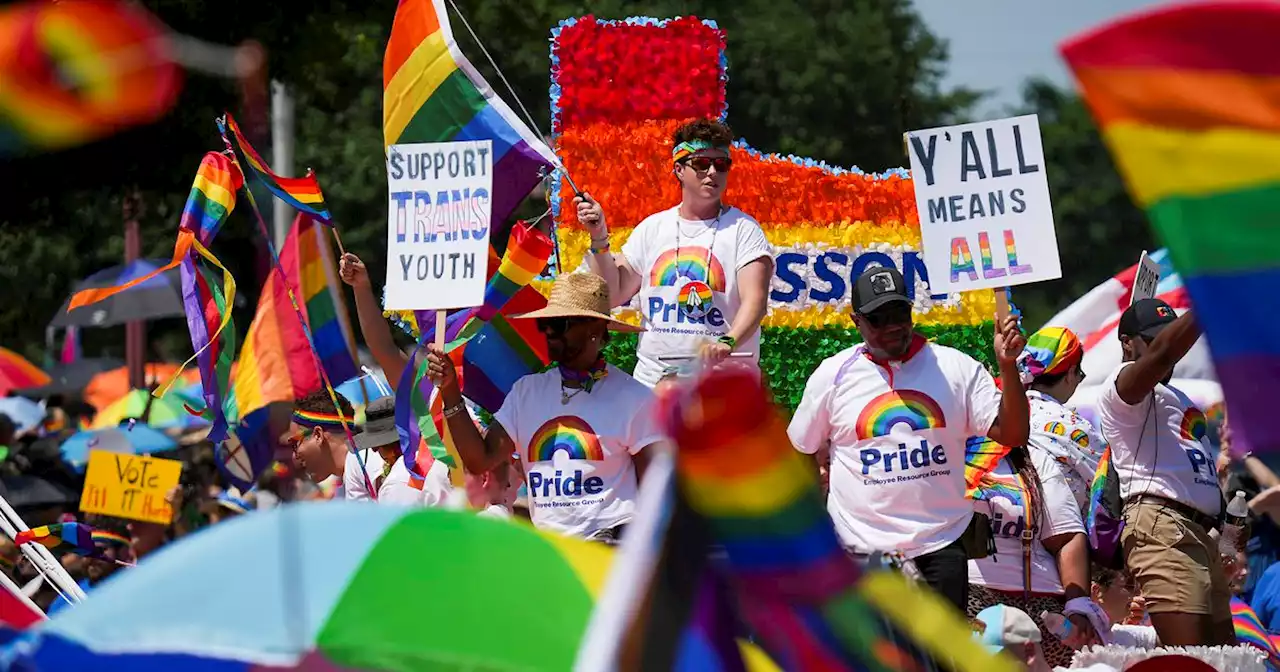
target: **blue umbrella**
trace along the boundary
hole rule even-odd
[[[69,437],[61,446],[62,457],[77,469],[83,469],[87,464],[89,451],[93,449],[132,454],[146,454],[163,452],[177,448],[177,442],[163,433],[146,425],[137,424],[131,429],[127,426],[115,427],[80,432]]]
[[[353,404],[366,404],[384,396],[389,396],[389,392],[383,391],[390,389],[385,377],[380,372],[372,375],[362,375],[345,382],[335,388],[337,392],[341,394]]]
[[[0,413],[9,417],[15,424],[19,433],[39,426],[44,420],[46,413],[44,408],[39,404],[29,399],[22,397],[6,397],[0,399]]]

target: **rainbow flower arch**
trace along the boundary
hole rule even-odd
[[[993,291],[933,295],[929,290],[913,189],[908,171],[896,169],[879,174],[831,166],[812,159],[763,153],[738,140],[731,149],[734,163],[726,200],[759,220],[775,250],[776,267],[762,341],[762,366],[780,403],[794,409],[809,375],[823,359],[860,340],[852,324],[849,307],[850,281],[870,265],[893,265],[904,273],[922,333],[991,363]],[[644,217],[678,203],[678,188],[670,176],[670,140],[675,129],[690,118],[727,118],[725,33],[714,22],[689,17],[664,20],[642,17],[610,22],[589,16],[564,21],[551,32],[551,100],[554,149],[578,185],[603,204],[611,226],[612,245],[617,250]],[[562,206],[574,197],[570,186],[558,177],[549,195],[557,227],[556,270],[578,268],[590,244],[587,234],[579,229],[571,209]],[[611,343],[610,360],[627,371],[634,362],[635,338],[621,337]],[[633,307],[623,307],[619,317],[634,324],[640,319]],[[547,293],[550,281],[543,280],[538,288]]]

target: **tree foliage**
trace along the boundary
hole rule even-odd
[[[601,18],[692,15],[714,18],[728,33],[729,119],[737,134],[758,148],[877,170],[903,164],[902,131],[965,120],[978,94],[942,88],[946,45],[926,28],[907,0],[808,0],[786,3],[765,0],[643,1],[491,0],[458,4],[541,131],[548,129],[549,31],[563,18],[593,13]],[[13,161],[0,167],[7,202],[0,210],[0,284],[8,290],[0,308],[0,343],[39,357],[44,329],[77,279],[123,260],[121,198],[135,188],[146,206],[141,219],[145,256],[169,258],[178,217],[202,153],[222,148],[212,120],[224,110],[233,111],[263,154],[269,151],[266,87],[242,84],[191,74],[175,111],[162,121],[85,147]],[[395,3],[318,0],[299,13],[288,4],[224,0],[151,0],[147,6],[176,31],[225,45],[255,39],[267,48],[270,75],[288,83],[297,99],[295,170],[316,169],[347,248],[365,258],[375,279],[384,274],[385,191],[381,123],[381,62]],[[1027,106],[1041,112],[1064,261],[1073,278],[1018,293],[1022,301],[1045,306],[1112,273],[1146,238],[1146,227],[1124,197],[1086,113],[1072,97],[1040,84],[1028,89]],[[236,316],[241,331],[248,327],[266,266],[255,221],[243,201],[215,243],[214,251],[233,269],[244,297]],[[517,105],[456,14],[450,13],[460,45],[504,98]],[[180,319],[151,326],[171,358],[184,354],[185,327]],[[122,352],[123,328],[87,332],[86,353]],[[271,216],[268,198],[259,196],[264,216]]]

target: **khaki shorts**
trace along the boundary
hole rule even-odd
[[[1124,511],[1125,526],[1121,539],[1126,567],[1135,578],[1149,613],[1185,613],[1211,616],[1214,622],[1230,621],[1230,587],[1226,577],[1217,544],[1204,528],[1170,507],[1148,500],[1129,504]]]

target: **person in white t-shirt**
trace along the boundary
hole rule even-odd
[[[1075,627],[1068,641],[1060,641],[1040,619],[1041,612],[1065,613],[1069,607],[1093,609],[1089,596],[1089,551],[1080,507],[1062,474],[1067,468],[1041,451],[1032,451],[1014,447],[977,486],[974,505],[976,510],[989,515],[996,553],[985,558],[968,560],[969,591],[968,613],[971,617],[995,604],[1022,604],[1042,631],[1044,650],[1051,665],[1069,666],[1075,650],[1097,640],[1087,617],[1077,612],[1069,616]],[[976,436],[971,441],[991,441]]]
[[[1088,421],[1063,404],[1071,398],[1085,377],[1081,364],[1084,350],[1077,336],[1070,330],[1063,327],[1045,327],[1028,337],[1028,344],[1018,362],[1030,404],[1031,428],[1028,446],[1034,457],[1048,459],[1064,468],[1055,477],[1063,480],[1076,499],[1082,514],[1087,515],[1089,500],[1089,488],[1106,445],[1099,431]]]
[[[902,274],[892,267],[872,267],[853,283],[854,321],[864,341],[824,361],[811,376],[787,433],[802,453],[817,454],[819,471],[829,470],[828,508],[843,544],[855,555],[896,551],[913,560],[924,580],[961,610],[966,609],[968,593],[967,554],[960,540],[973,518],[973,504],[965,495],[964,461],[967,438],[986,435],[1004,445],[1024,445],[1028,435],[1028,405],[1015,362],[1025,343],[1013,315],[996,326],[995,349],[1005,393],[1002,397],[991,376],[976,360],[960,351],[928,342],[913,330],[912,309]]]
[[[1190,310],[1179,318],[1171,307],[1157,299],[1141,299],[1123,312],[1117,329],[1123,350],[1123,364],[1105,380],[1095,406],[1102,431],[1112,450],[1112,463],[1119,478],[1125,525],[1120,538],[1125,565],[1138,584],[1153,625],[1165,646],[1227,645],[1236,643],[1230,608],[1230,588],[1216,540],[1208,533],[1217,527],[1223,501],[1216,471],[1216,456],[1206,438],[1204,414],[1180,391],[1168,385],[1174,367],[1201,335]]]
[[[512,319],[536,319],[540,331],[546,336],[549,355],[559,366],[542,373],[528,375],[517,380],[483,437],[464,412],[455,367],[434,344],[429,346],[428,375],[442,393],[446,422],[464,466],[470,473],[484,473],[516,453],[524,467],[533,524],[538,528],[578,537],[615,543],[634,513],[637,488],[654,446],[662,441],[652,407],[655,397],[650,389],[604,361],[601,354],[611,330],[636,332],[637,328],[610,317],[609,290],[603,279],[589,272],[559,275],[545,308]]]
[[[346,458],[349,453],[343,422],[349,427],[354,425],[354,411],[349,401],[343,395],[335,393],[338,404],[336,408],[327,391],[321,390],[296,400],[289,429],[280,439],[280,443],[291,447],[295,463],[304,470],[313,483],[320,484],[332,478],[338,481],[331,498],[337,500],[346,500],[345,489],[342,484],[346,470]]]
[[[366,468],[377,494],[376,500],[381,503],[420,506],[436,506],[443,502],[451,488],[447,466],[442,462],[434,463],[422,483],[415,485],[402,456],[399,434],[395,424],[395,397],[382,397],[371,402],[365,410],[366,420],[361,432],[354,437],[357,448],[366,462]],[[358,466],[351,466],[356,458],[354,453],[348,455],[344,482],[347,500],[370,500]]]
[[[575,199],[579,221],[592,239],[587,265],[608,282],[612,307],[626,305],[638,296],[638,309],[648,330],[639,339],[634,377],[651,388],[680,368],[680,359],[701,357],[709,363],[719,363],[735,352],[746,355],[745,360],[758,364],[760,325],[766,313],[769,287],[773,273],[773,251],[759,224],[751,216],[722,202],[732,162],[730,155],[732,131],[720,121],[704,119],[688,123],[676,130],[673,140],[673,173],[681,188],[682,200],[678,206],[653,214],[635,227],[616,258],[612,253],[603,207],[586,193]]]

